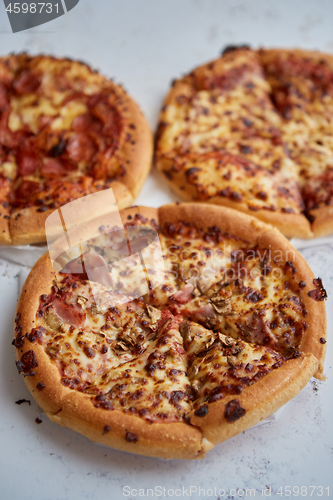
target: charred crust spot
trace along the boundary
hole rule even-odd
[[[297,350],[295,350],[292,355],[291,358],[292,359],[296,359],[300,357],[301,356],[301,352]]]
[[[324,337],[321,337],[319,341],[321,344],[326,344],[327,341],[326,340]]]
[[[126,432],[125,438],[127,442],[134,443],[138,442],[139,439],[137,434],[127,431]]]
[[[201,171],[201,169],[196,167],[192,167],[188,169],[185,174],[187,178],[192,178],[190,177],[196,176],[194,175]]]
[[[135,222],[141,222],[142,224],[146,224],[148,222],[148,218],[147,218],[142,215],[137,213],[136,215],[135,213],[135,219],[134,217]]]
[[[24,403],[28,403],[30,407],[31,403],[31,401],[26,399],[21,399],[17,401],[15,401],[15,404],[20,405]]]
[[[24,340],[24,336],[20,335],[21,336],[17,336],[12,342],[12,345],[16,347],[16,348],[20,348],[23,347],[25,339]]]
[[[205,417],[208,413],[209,409],[208,405],[203,405],[194,412],[195,415],[199,417]]]
[[[36,387],[37,389],[37,390],[41,391],[45,388],[45,384],[44,384],[41,382],[39,382]]]
[[[26,334],[26,338],[32,343],[36,342],[36,341],[41,339],[42,335],[42,333],[44,333],[47,331],[42,327],[40,327],[36,329],[32,329],[31,332]]]
[[[148,376],[152,376],[154,373],[157,367],[155,364],[150,362],[145,365],[145,369],[148,375]]]
[[[285,265],[286,269],[291,271],[292,275],[295,275],[297,271],[297,270],[291,261],[286,261]]]
[[[22,355],[21,360],[16,362],[16,365],[19,373],[23,372],[24,374],[28,374],[32,375],[32,369],[37,367],[38,365],[37,359],[34,352],[35,351],[29,350]]]
[[[313,299],[317,301],[324,301],[327,297],[327,293],[323,286],[322,281],[320,278],[316,278],[318,279],[313,279],[313,283],[316,288],[315,289],[308,292],[308,296]]]
[[[300,281],[298,285],[300,289],[304,289],[306,287],[306,283],[304,281]]]
[[[105,425],[103,430],[102,435],[104,435],[108,433],[108,431],[109,433],[111,429],[109,425]]]
[[[221,54],[222,56],[228,53],[230,53],[239,50],[250,50],[250,46],[246,44],[241,44],[243,45],[228,45],[223,49]]]
[[[224,415],[228,423],[232,423],[234,422],[245,415],[246,411],[241,405],[239,401],[236,399],[230,401],[226,404],[225,409]]]

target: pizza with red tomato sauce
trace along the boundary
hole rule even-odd
[[[148,125],[137,105],[120,86],[107,79],[82,62],[43,56],[31,57],[27,53],[0,58],[0,242],[7,245],[45,242],[44,221],[52,211],[71,201],[107,188],[112,188],[119,208],[130,206],[138,194],[149,171],[152,152],[152,138]]]

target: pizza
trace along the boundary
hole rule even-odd
[[[155,457],[193,459],[200,458],[217,444],[249,428],[270,415],[297,394],[314,375],[322,380],[326,343],[325,291],[320,278],[315,277],[303,258],[277,229],[238,211],[207,204],[184,203],[167,205],[158,209],[135,207],[120,212],[126,235],[107,226],[103,217],[98,220],[100,234],[88,240],[80,257],[68,252],[52,264],[47,253],[36,263],[23,288],[16,311],[14,342],[17,367],[34,398],[51,420],[81,433],[94,441],[122,450]],[[143,261],[144,277],[134,270]],[[158,245],[161,250],[163,266],[157,256]],[[160,235],[157,243],[153,236],[154,231]]]
[[[185,201],[209,202],[234,208],[275,225],[288,237],[306,238],[327,235],[333,231],[333,56],[317,52],[283,49],[252,50],[246,46],[237,47],[229,46],[219,59],[197,68],[182,78],[174,81],[162,108],[156,139],[155,163],[173,190]]]
[[[45,220],[55,209],[76,199],[112,187],[119,209],[132,205],[144,182],[150,168],[152,152],[152,137],[147,123],[137,105],[122,88],[81,62],[44,56],[33,57],[26,54],[19,54],[0,58],[0,243],[7,245],[38,243],[45,241]]]

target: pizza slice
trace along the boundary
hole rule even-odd
[[[194,323],[186,322],[181,325],[189,358],[189,369],[188,374],[194,393],[194,400],[190,418],[192,424],[200,427],[204,437],[205,447],[208,450],[217,444],[237,434],[272,414],[282,402],[285,403],[300,391],[316,368],[316,359],[311,355],[302,355],[296,359],[288,360],[270,348],[238,340],[220,333],[214,333]]]
[[[319,360],[320,366],[316,376],[322,378],[323,360],[325,349],[325,339],[322,335],[325,330],[325,317],[321,312],[316,316],[318,323],[308,324],[308,318],[314,309],[319,308],[327,296],[320,279],[313,278],[306,264],[299,256],[295,249],[276,231],[262,232],[254,221],[246,227],[243,223],[248,217],[232,210],[232,222],[218,219],[219,208],[202,205],[193,210],[193,204],[184,204],[177,207],[171,206],[160,208],[160,219],[165,233],[172,236],[177,242],[179,261],[179,274],[184,276],[178,283],[179,290],[168,298],[168,306],[174,315],[179,314],[208,328],[247,342],[254,342],[271,348],[288,358],[301,352],[311,353]],[[200,267],[198,243],[200,237],[205,243],[214,242],[215,248],[211,247],[209,255],[217,257],[216,261],[207,259],[206,265]],[[173,216],[181,218],[182,222],[173,223]],[[202,209],[205,213],[205,219],[201,214]],[[191,269],[197,272],[188,274]],[[212,266],[217,262],[217,269]],[[205,229],[197,230],[198,226]],[[169,222],[164,222],[164,216]]]

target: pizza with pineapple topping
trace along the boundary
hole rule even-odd
[[[60,271],[46,253],[36,264],[23,287],[16,311],[14,343],[18,368],[34,398],[51,420],[81,433],[94,441],[134,453],[165,458],[199,459],[215,445],[249,428],[270,415],[297,394],[313,375],[322,379],[326,344],[325,292],[320,278],[316,278],[300,254],[276,228],[233,209],[205,204],[184,203],[164,206],[158,209],[135,207],[120,212],[125,232],[137,235],[131,239],[131,252],[121,266],[124,256],[122,239],[108,227],[104,216],[98,220],[100,235],[88,240],[82,256],[73,259],[73,254],[63,255]],[[148,257],[157,254],[147,235],[153,230],[158,231],[163,263]],[[133,270],[144,260],[146,277],[140,280]],[[146,293],[138,294],[143,280],[146,286]],[[87,262],[94,273],[89,276]]]
[[[52,211],[71,201],[107,188],[113,189],[119,208],[130,206],[138,194],[150,169],[152,153],[152,136],[146,121],[137,105],[122,88],[81,62],[44,56],[30,56],[25,53],[0,58],[0,243],[9,245],[45,242],[44,222]]]
[[[248,213],[276,226],[287,236],[308,238],[326,235],[333,231],[333,55],[301,50],[271,49],[251,50],[248,46],[234,47],[227,47],[220,58],[196,69],[182,78],[174,81],[162,108],[156,139],[155,162],[173,190],[184,200],[220,204]]]

